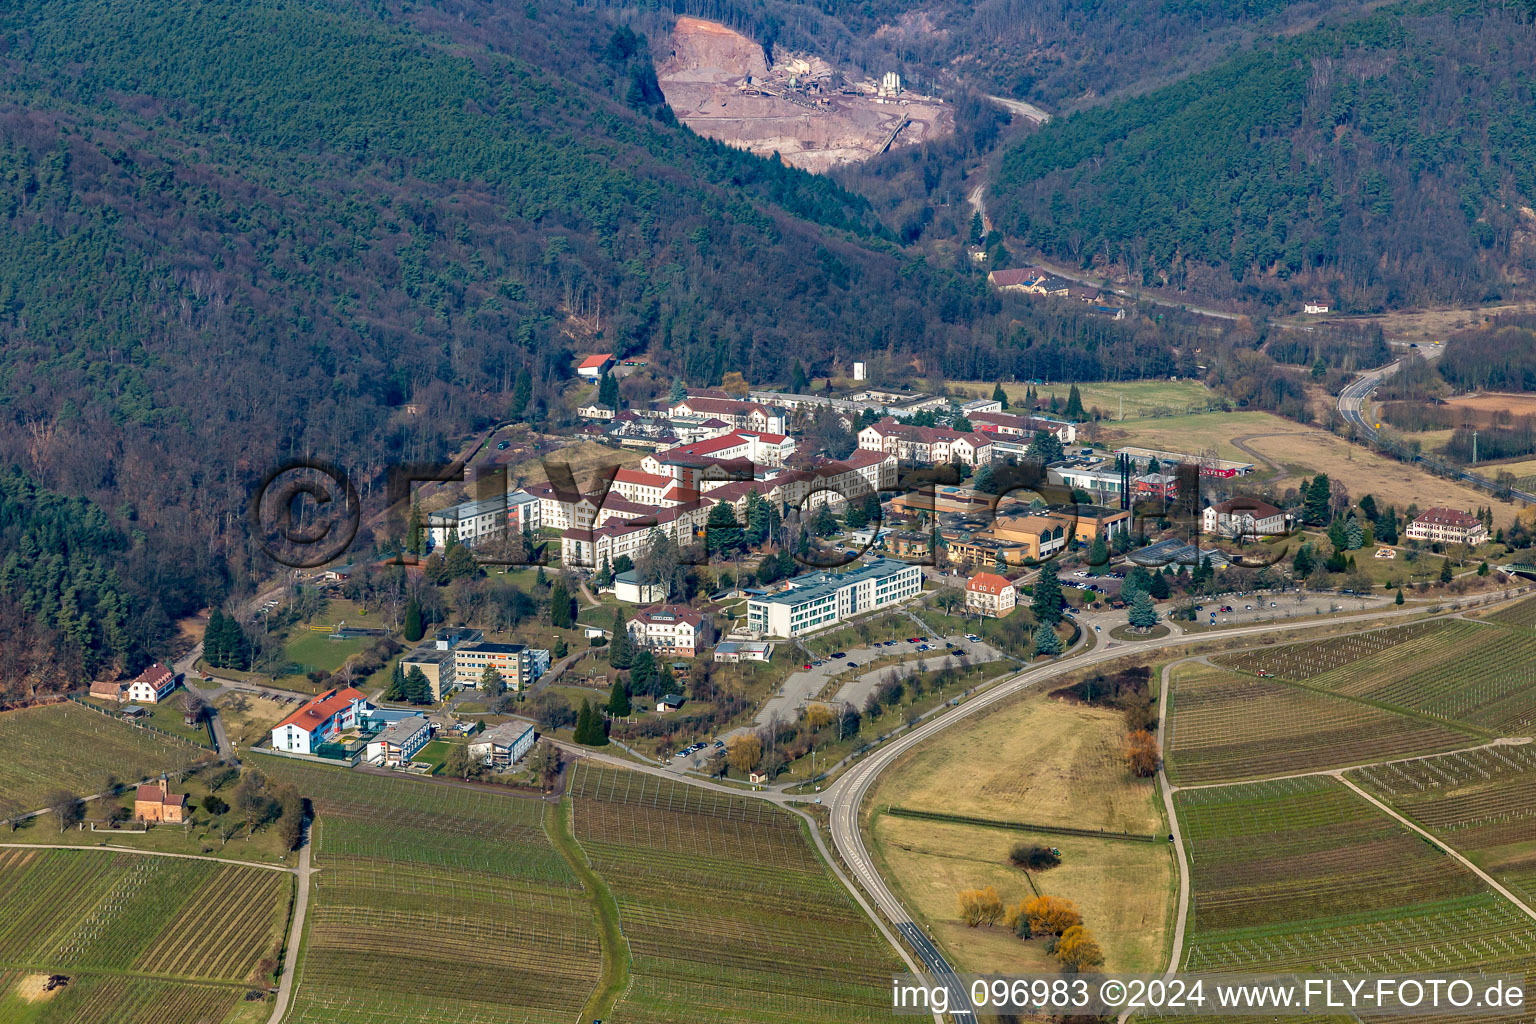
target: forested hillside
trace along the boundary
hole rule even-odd
[[[1004,159],[995,183],[999,220],[1012,232],[1063,260],[1116,266],[1135,279],[1269,303],[1289,303],[1314,294],[1352,311],[1434,301],[1481,301],[1529,285],[1536,263],[1536,93],[1529,70],[1536,61],[1536,29],[1527,4],[1438,0],[1384,8],[1366,19],[1255,47],[1218,67],[1156,92],[1057,120],[1018,144]]]
[[[23,468],[30,487],[89,498],[123,542],[103,545],[101,571],[118,570],[130,600],[128,647],[91,638],[71,662],[78,673],[162,651],[169,619],[222,599],[271,566],[255,555],[241,518],[253,484],[282,458],[316,455],[343,463],[366,490],[392,461],[443,459],[467,432],[512,416],[545,425],[562,417],[573,352],[650,353],[659,374],[712,384],[729,368],[760,382],[786,378],[796,357],[815,373],[852,356],[954,377],[1135,377],[1189,364],[1188,326],[1112,322],[1077,309],[1038,312],[1027,300],[999,301],[958,249],[905,248],[867,200],[823,179],[705,141],[676,125],[661,101],[643,39],[561,1],[499,5],[461,0],[401,5],[350,0],[163,0],[149,5],[90,0],[34,0],[0,9],[0,464]],[[69,624],[32,614],[39,631]],[[0,557],[23,550],[6,534]]]
[[[965,87],[1036,103],[1054,112],[1093,105],[1106,95],[1145,90],[1217,63],[1234,47],[1260,36],[1289,34],[1326,17],[1335,19],[1367,8],[1365,0],[1090,0],[659,0],[584,0],[596,7],[620,7],[643,18],[684,14],[721,21],[767,45],[813,51],[873,74],[895,69],[920,86]]]

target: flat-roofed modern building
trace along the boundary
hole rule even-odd
[[[748,626],[755,634],[785,637],[799,636],[830,626],[859,614],[877,610],[921,594],[923,579],[922,567],[888,559],[879,559],[863,567],[843,574],[813,573],[791,580],[788,589],[775,594],[748,598]]]
[[[508,690],[520,690],[532,682],[532,656],[526,645],[480,641],[460,645],[453,652],[453,684],[461,688],[477,688],[486,667],[496,668]]]

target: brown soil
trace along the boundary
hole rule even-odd
[[[847,95],[838,72],[816,55],[777,50],[774,66],[768,66],[761,45],[723,25],[689,16],[677,19],[670,41],[671,52],[658,66],[658,78],[667,101],[678,118],[697,133],[761,155],[779,153],[786,164],[817,172],[876,155],[905,120],[891,147],[915,144],[951,133],[954,114],[942,102],[906,94],[898,99],[882,100],[871,92]]]
[[[1536,414],[1536,394],[1528,393],[1482,393],[1454,398],[1445,403],[1451,406],[1471,409],[1482,412],[1493,412],[1506,411],[1518,416]]]
[[[23,1001],[29,1003],[47,1002],[65,990],[66,985],[59,985],[51,989],[48,988],[49,974],[32,974],[21,979],[14,990],[15,994]]]

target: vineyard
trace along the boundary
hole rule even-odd
[[[1197,785],[1317,770],[1473,745],[1477,739],[1459,731],[1364,704],[1272,680],[1242,675],[1196,662],[1175,668],[1169,700],[1166,753],[1168,777],[1177,785]]]
[[[1350,776],[1460,851],[1473,857],[1482,867],[1529,902],[1536,902],[1536,745],[1492,748],[1361,769]]]
[[[0,795],[15,801],[21,810],[35,810],[46,804],[49,793],[62,787],[86,796],[103,790],[109,777],[129,783],[166,771],[178,770],[207,756],[207,752],[184,742],[143,730],[69,702],[0,713]]]
[[[1526,599],[1487,615],[1487,620],[1514,626],[1529,628],[1536,628],[1536,597]]]
[[[544,831],[545,802],[406,778],[389,778],[268,758],[261,769],[276,780],[294,783],[315,807],[312,889],[294,1004],[287,1020],[299,1024],[518,1024],[574,1019],[599,975],[600,948],[591,904]]]
[[[772,1024],[885,1020],[889,1016],[887,988],[900,963],[817,856],[794,815],[763,802],[720,794],[638,773],[580,767],[573,780],[575,834],[594,865],[612,888],[633,958],[630,988],[613,1011],[613,1018],[638,1024],[670,1024],[685,1020]]]
[[[149,1020],[191,1024],[222,1019],[252,983],[266,984],[259,963],[279,951],[293,884],[289,873],[192,859],[87,851],[12,849],[0,850],[0,966],[12,983],[30,974],[62,973],[80,981],[50,1003],[42,1020],[98,1021],[109,1024]]]
[[[1176,793],[1176,808],[1186,830],[1193,870],[1191,938],[1183,967],[1188,970],[1306,970],[1389,973],[1458,969],[1525,972],[1536,959],[1536,924],[1455,861],[1330,778],[1310,777]]]
[[[1247,672],[1265,671],[1281,678],[1301,680],[1338,693],[1397,706],[1450,723],[1461,722],[1496,734],[1523,734],[1536,726],[1536,632],[1460,621],[1423,623],[1360,635],[1228,656],[1220,661]]]

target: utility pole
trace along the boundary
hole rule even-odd
[[[1472,464],[1475,466],[1478,460],[1478,431],[1474,429],[1472,440],[1473,440],[1472,451]]]

